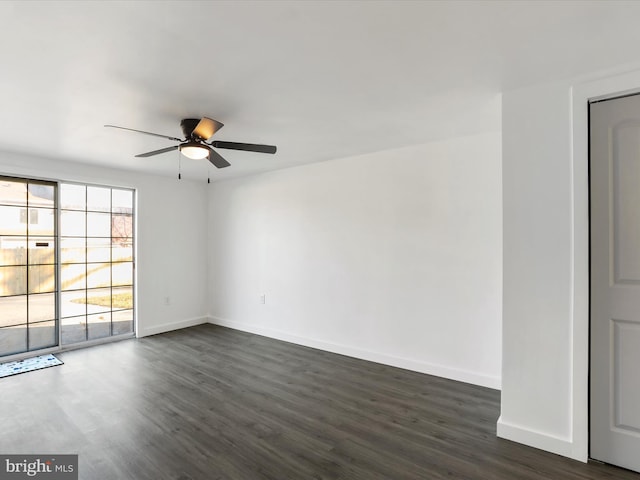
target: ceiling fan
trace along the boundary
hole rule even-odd
[[[231,164],[211,147],[272,154],[276,154],[276,146],[222,141],[206,142],[225,125],[211,118],[204,117],[201,119],[182,119],[180,125],[185,138],[184,139],[113,125],[104,125],[105,127],[116,128],[145,134],[179,142],[179,144],[169,147],[136,155],[134,157],[148,157],[176,150],[190,159],[202,159],[206,158],[217,168],[225,168]]]

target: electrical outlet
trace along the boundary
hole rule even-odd
[[[265,294],[261,294],[259,298],[261,304],[265,304],[266,302],[266,296]]]

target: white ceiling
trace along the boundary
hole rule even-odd
[[[233,166],[212,172],[212,180],[416,144],[443,138],[500,130],[500,92],[538,82],[570,77],[623,64],[637,65],[640,60],[640,2],[584,1],[423,1],[335,1],[149,2],[50,1],[0,2],[0,149],[62,159],[175,175],[179,155],[175,152],[140,160],[132,155],[172,145],[166,140],[102,127],[109,123],[181,138],[180,118],[210,116],[226,124],[214,139],[278,145],[277,155],[218,150]],[[205,174],[207,164],[183,160],[183,170],[194,178]]]

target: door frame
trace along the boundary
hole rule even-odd
[[[590,391],[589,380],[590,346],[590,293],[589,172],[589,102],[640,93],[640,70],[575,83],[570,90],[571,104],[571,144],[572,148],[571,169],[572,227],[571,232],[573,251],[571,270],[572,280],[572,298],[571,303],[572,325],[572,380],[571,391],[572,457],[586,461],[589,457],[589,403]]]

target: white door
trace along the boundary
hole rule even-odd
[[[592,458],[640,472],[640,95],[635,95],[590,104],[590,190],[591,268],[591,359],[590,454]]]

